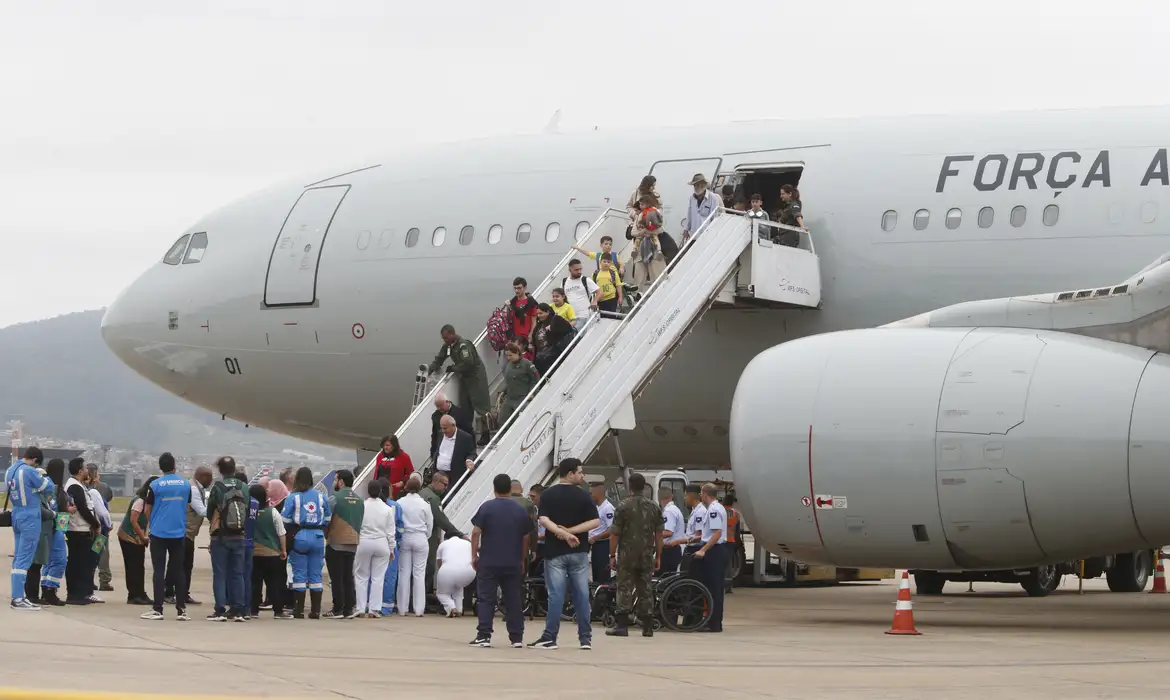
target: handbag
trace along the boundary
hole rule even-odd
[[[12,527],[12,514],[9,508],[10,506],[10,493],[6,491],[5,498],[5,505],[3,511],[0,511],[0,527]]]

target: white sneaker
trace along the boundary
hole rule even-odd
[[[10,609],[14,610],[31,612],[32,611],[41,611],[41,606],[34,604],[26,598],[20,598],[18,599],[13,599],[10,604]]]
[[[140,615],[140,618],[144,620],[159,621],[164,620],[164,616],[162,613],[152,609],[149,611]]]
[[[95,594],[92,594],[85,599],[91,603],[98,604],[106,602]]]
[[[191,618],[186,611],[181,611],[177,614],[176,621],[191,621]]]

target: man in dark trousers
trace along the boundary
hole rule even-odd
[[[471,434],[457,428],[455,420],[450,416],[444,416],[440,421],[442,438],[439,444],[439,448],[434,462],[436,471],[448,473],[450,489],[457,488],[459,480],[465,472],[474,468],[474,461],[477,447]]]
[[[325,558],[331,586],[332,609],[324,613],[323,618],[356,618],[356,588],[354,576],[354,564],[364,513],[364,502],[352,490],[355,478],[351,470],[343,469],[336,473],[334,481],[334,492],[330,497],[330,505],[333,515],[326,532],[326,551]]]
[[[641,473],[633,473],[629,480],[629,495],[617,506],[612,523],[608,530],[610,543],[610,565],[617,573],[616,625],[605,633],[609,636],[627,636],[630,613],[635,611],[644,637],[653,637],[653,611],[654,595],[650,589],[653,572],[661,567],[663,523],[661,507],[644,495],[645,479]],[[636,600],[637,610],[632,609]]]
[[[524,624],[521,589],[525,565],[535,528],[532,520],[521,505],[511,498],[511,478],[505,474],[497,474],[493,480],[494,498],[482,504],[472,519],[472,563],[477,573],[477,601],[478,623],[476,638],[469,645],[480,647],[490,647],[497,602],[497,588],[503,592],[506,624],[511,648],[522,648]]]
[[[459,379],[460,404],[463,408],[472,410],[476,416],[480,420],[489,413],[491,408],[487,372],[486,368],[473,342],[462,338],[449,323],[441,328],[443,345],[428,368],[431,374],[436,373],[449,358],[452,362],[447,371],[455,374]],[[483,431],[484,441],[488,439],[486,426]]]
[[[98,570],[99,590],[105,592],[115,591],[112,585],[112,575],[109,562],[109,545],[101,550]],[[88,464],[87,468],[90,478],[90,487],[98,492],[104,500],[108,509],[113,496],[112,488],[102,481],[98,467],[94,464]]]
[[[701,546],[694,554],[694,563],[699,565],[697,573],[692,566],[692,573],[708,588],[712,595],[711,616],[706,626],[697,631],[722,633],[725,584],[725,575],[728,559],[727,528],[727,515],[724,506],[717,500],[717,488],[713,483],[703,485],[701,492],[701,500],[706,509],[706,515],[703,520],[700,533]]]
[[[431,443],[429,455],[433,461],[437,456],[439,446],[443,436],[440,424],[443,415],[450,415],[455,421],[457,428],[474,435],[474,427],[472,415],[468,410],[453,403],[442,393],[438,393],[435,399],[436,410],[431,414],[432,422]]]

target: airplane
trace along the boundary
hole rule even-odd
[[[237,421],[368,455],[411,409],[415,372],[440,349],[439,327],[448,322],[470,339],[511,292],[512,277],[541,281],[608,208],[621,209],[644,174],[657,176],[670,231],[680,233],[692,175],[701,172],[714,185],[730,184],[738,197],[759,191],[774,209],[781,184],[798,185],[804,205],[804,221],[820,262],[820,304],[815,308],[719,303],[709,310],[637,402],[637,426],[621,434],[624,461],[637,465],[724,464],[731,458],[738,488],[754,492],[744,511],[756,535],[773,546],[787,545],[811,562],[859,564],[871,556],[805,538],[803,495],[767,476],[776,465],[754,460],[735,463],[728,436],[737,381],[754,356],[780,343],[832,332],[880,326],[962,302],[1087,287],[1121,279],[1168,250],[1170,108],[1141,107],[973,115],[750,122],[698,127],[538,134],[411,147],[276,185],[211,212],[180,234],[159,260],[123,291],[106,312],[101,331],[112,352],[141,375],[178,396]],[[770,381],[771,397],[739,420],[765,435],[776,421],[787,420],[786,387]],[[934,567],[960,563],[910,554],[927,549],[901,533],[871,550],[893,560]],[[886,488],[881,472],[853,484],[847,521],[861,511],[858,491]],[[885,515],[873,513],[861,527],[872,538]],[[987,556],[974,562],[982,567],[1016,562]],[[301,226],[295,251],[285,226]]]

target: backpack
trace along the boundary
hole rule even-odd
[[[612,266],[609,271],[611,275],[611,281],[615,287],[619,285],[619,276],[616,270]],[[602,270],[599,269],[593,273],[592,278],[595,283],[600,289],[601,285],[598,281],[598,276]]]
[[[220,527],[217,534],[224,535],[245,535],[251,497],[246,497],[243,490],[237,485],[228,485],[224,484],[224,502],[220,512]],[[240,483],[235,479],[236,484]]]
[[[658,234],[660,247],[663,255],[664,261],[668,264],[676,257],[679,251],[679,246],[672,236],[664,231]]]
[[[614,252],[606,253],[599,252],[595,258],[595,269],[594,280],[596,283],[596,273],[601,271],[600,264],[603,257],[608,257],[611,261],[612,268],[616,271],[618,267],[618,254]]]
[[[486,326],[487,338],[493,350],[498,352],[503,351],[509,341],[510,331],[512,327],[511,316],[508,303],[494,310]]]

